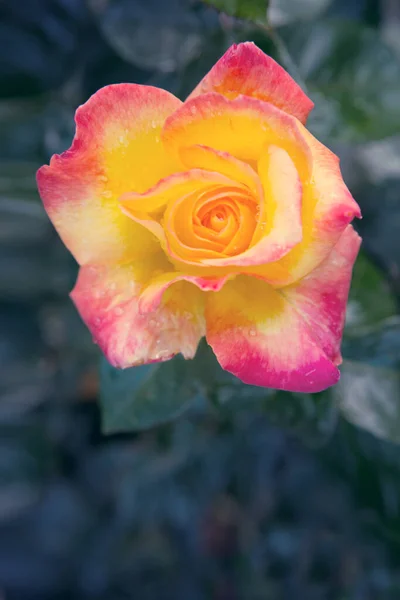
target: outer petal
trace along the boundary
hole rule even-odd
[[[308,116],[314,105],[288,73],[270,57],[266,55],[250,41],[237,45],[232,45],[198,85],[189,97],[189,99],[208,92],[216,92],[232,99],[240,95],[250,96],[271,103],[305,123]]]
[[[204,294],[196,287],[186,282],[179,282],[166,291],[158,308],[149,314],[139,313],[138,297],[152,274],[149,270],[149,264],[139,263],[116,267],[104,267],[86,266],[81,268],[77,282],[71,296],[80,314],[97,342],[111,364],[117,367],[124,368],[150,362],[167,360],[179,352],[186,358],[192,358],[196,351],[198,343],[205,331],[204,310]],[[155,267],[160,266],[155,262],[152,267],[154,276],[157,272]]]
[[[160,140],[160,131],[166,118],[182,104],[179,100],[167,92],[160,89],[132,84],[120,84],[105,87],[92,96],[76,113],[76,134],[71,148],[62,154],[53,156],[49,166],[41,167],[37,176],[39,190],[46,209],[61,237],[80,264],[115,262],[121,260],[128,261],[139,254],[156,251],[157,246],[152,235],[121,212],[116,199],[124,192],[131,191],[142,192],[170,173],[181,170],[178,158],[173,158],[166,152]]]
[[[324,262],[315,270],[296,284],[281,289],[280,291],[287,301],[293,306],[310,328],[321,347],[334,364],[341,364],[340,345],[344,326],[346,307],[351,279],[352,269],[362,240],[349,224],[334,248]]]
[[[315,392],[320,391],[336,383],[339,378],[339,372],[318,343],[311,330],[292,305],[267,283],[248,277],[241,277],[227,283],[219,293],[208,296],[206,305],[207,339],[222,367],[249,384],[299,392]]]

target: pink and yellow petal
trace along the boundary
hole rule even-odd
[[[160,132],[166,118],[182,104],[179,100],[167,92],[155,88],[130,84],[119,84],[102,88],[76,111],[76,134],[71,148],[62,154],[53,156],[49,166],[42,167],[37,174],[39,191],[48,214],[64,242],[80,264],[105,263],[128,261],[139,254],[155,252],[158,247],[152,235],[121,212],[118,203],[119,195],[128,191],[142,192],[156,183],[159,179],[182,169],[178,157],[171,157],[165,150],[160,140]]]
[[[350,224],[344,231],[339,240],[324,262],[312,272],[297,283],[279,290],[284,297],[295,309],[303,320],[307,323],[321,347],[334,364],[341,364],[340,346],[343,332],[348,295],[351,281],[352,269],[362,241]]]
[[[139,296],[152,276],[157,276],[158,267],[165,268],[164,259],[161,257],[150,266],[144,261],[139,265],[133,263],[128,265],[111,267],[101,266],[85,266],[81,268],[76,285],[71,296],[83,320],[91,332],[94,339],[104,353],[109,362],[115,367],[124,368],[151,362],[168,360],[179,352],[186,358],[194,358],[199,341],[205,332],[204,307],[204,294],[195,286],[184,281],[178,282],[166,290],[157,308],[150,313],[142,314],[139,309]]]
[[[361,217],[360,208],[351,195],[343,180],[340,169],[338,157],[318,141],[304,128],[300,126],[304,137],[312,155],[313,170],[310,178],[303,186],[302,208],[303,240],[278,262],[285,276],[277,276],[268,264],[253,271],[275,285],[287,285],[303,277],[309,273],[325,260],[351,221],[356,217]]]
[[[232,373],[247,384],[298,392],[318,392],[336,383],[339,378],[339,371],[320,346],[319,342],[308,325],[299,315],[295,308],[278,292],[266,283],[243,275],[226,284],[217,294],[208,295],[206,307],[207,339],[222,367]]]
[[[256,98],[272,104],[305,123],[308,115],[314,105],[300,87],[284,69],[270,57],[266,55],[256,46],[251,41],[237,45],[232,45],[198,85],[188,98],[191,99],[205,93],[216,92],[230,99],[234,99],[240,94]]]
[[[168,151],[173,155],[181,155],[182,148],[189,146],[202,145],[233,155],[237,159],[256,165],[266,145],[273,144],[283,148],[293,160],[302,180],[310,176],[312,166],[310,160],[311,156],[301,131],[301,124],[294,118],[272,105],[257,99],[243,96],[230,100],[216,93],[209,93],[194,98],[186,102],[168,118],[162,131],[162,138]]]

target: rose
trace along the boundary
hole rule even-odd
[[[82,268],[71,298],[110,363],[121,368],[170,358],[177,353],[192,359],[199,341],[205,334],[221,365],[247,383],[296,391],[320,391],[339,379],[340,345],[352,268],[361,241],[349,222],[361,212],[342,180],[337,157],[303,127],[313,104],[288,74],[250,42],[231,47],[184,103],[162,89],[132,84],[110,85],[98,91],[76,112],[76,134],[71,148],[40,169],[37,177],[40,193],[49,217]]]

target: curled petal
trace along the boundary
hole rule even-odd
[[[142,314],[146,314],[157,309],[166,290],[173,284],[180,281],[186,281],[193,284],[203,291],[209,291],[218,292],[228,280],[231,276],[226,276],[218,278],[210,278],[185,275],[178,272],[172,272],[168,273],[164,273],[152,279],[150,283],[144,289],[141,293],[139,300],[139,309]]]
[[[195,146],[185,147],[180,149],[180,156],[182,163],[190,169],[202,169],[206,171],[214,171],[223,175],[236,182],[246,185],[253,194],[255,198],[258,198],[261,202],[263,198],[263,190],[260,179],[256,171],[246,163],[238,159],[226,152],[221,152],[205,146],[197,145]]]
[[[205,332],[204,309],[204,294],[195,286],[182,280],[166,291],[157,308],[150,313],[142,314],[139,310],[139,297],[146,284],[157,272],[157,267],[166,267],[161,256],[152,266],[152,272],[145,260],[140,264],[109,267],[86,266],[81,268],[77,282],[71,296],[81,316],[110,363],[115,367],[125,368],[150,362],[167,360],[179,352],[186,358],[193,358],[199,341]]]
[[[308,115],[314,105],[313,103],[284,69],[270,57],[264,54],[254,43],[248,42],[231,46],[198,85],[188,98],[191,99],[204,93],[216,92],[230,99],[234,99],[240,94],[253,97],[270,103],[274,105],[305,123]]]
[[[223,174],[216,172],[205,171],[198,168],[194,168],[188,171],[173,174],[159,181],[151,188],[143,193],[131,192],[125,193],[120,196],[119,201],[122,208],[127,215],[134,217],[135,213],[157,213],[162,209],[170,202],[181,198],[190,193],[215,185],[230,185],[234,184],[230,178]]]
[[[277,286],[287,285],[305,276],[325,260],[351,221],[356,217],[361,218],[360,208],[351,195],[343,180],[340,169],[338,157],[322,144],[315,139],[304,127],[300,126],[312,156],[312,173],[310,178],[303,183],[302,210],[303,240],[278,262],[281,273],[275,272],[275,265],[266,265],[260,268],[256,267],[253,271]]]
[[[148,231],[124,215],[118,205],[118,197],[127,190],[144,191],[169,174],[182,169],[178,158],[170,156],[165,150],[160,140],[160,131],[166,118],[181,105],[180,101],[168,92],[155,88],[131,84],[118,84],[102,88],[76,111],[76,134],[71,148],[62,154],[53,156],[49,166],[44,166],[38,171],[37,180],[40,194],[50,218],[64,242],[80,264],[107,263],[131,260],[141,254],[156,252],[158,245]]]

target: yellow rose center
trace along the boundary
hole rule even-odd
[[[232,256],[244,251],[249,247],[256,227],[257,221],[258,202],[252,195],[243,188],[228,188],[220,186],[189,194],[178,201],[172,201],[166,209],[164,220],[165,231],[169,243],[176,253],[185,259],[196,260],[207,257],[212,258],[220,256]]]

